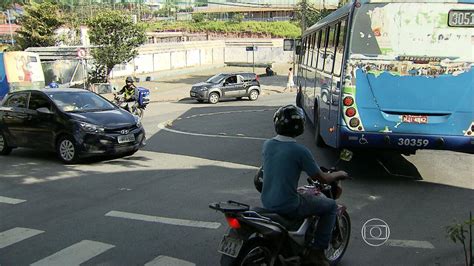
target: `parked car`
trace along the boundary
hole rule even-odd
[[[145,133],[139,118],[113,104],[104,98],[90,91],[78,89],[47,89],[45,90],[34,90],[16,91],[7,95],[0,106],[0,155],[8,155],[15,147],[23,147],[56,151],[59,158],[65,163],[74,163],[87,156],[96,155],[130,155],[136,152],[142,145],[145,138]]]
[[[258,76],[254,73],[222,73],[216,75],[201,83],[194,84],[191,89],[190,96],[200,102],[208,101],[213,104],[216,104],[222,98],[233,98],[242,99],[243,97],[247,97],[252,101],[257,100],[261,92],[261,90]]]

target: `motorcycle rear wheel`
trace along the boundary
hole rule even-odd
[[[339,219],[340,219],[340,227],[342,239],[332,239],[329,244],[329,248],[324,252],[331,265],[337,265],[341,260],[348,246],[350,237],[351,229],[351,223],[349,215],[345,210],[342,215]],[[333,233],[333,238],[336,237]]]

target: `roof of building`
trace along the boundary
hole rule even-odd
[[[17,31],[20,27],[19,25],[15,24],[0,24],[0,35],[3,35],[10,34],[10,26],[13,33]]]

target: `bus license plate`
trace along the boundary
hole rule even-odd
[[[425,124],[428,122],[428,118],[429,117],[420,115],[421,116],[413,115],[403,115],[402,118],[402,122],[407,123],[412,123]]]
[[[124,143],[133,142],[135,141],[135,137],[134,134],[127,134],[129,135],[124,135],[118,136],[118,143],[120,144]]]
[[[219,247],[218,252],[225,255],[235,258],[237,257],[243,244],[243,241],[239,239],[233,238],[229,236],[226,235],[222,240]]]

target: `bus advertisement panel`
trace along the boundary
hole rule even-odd
[[[414,151],[418,149],[443,149],[474,153],[474,114],[473,110],[474,62],[474,5],[449,2],[417,3],[406,1],[391,3],[384,1],[366,1],[348,9],[347,16],[342,22],[349,23],[347,31],[348,38],[344,38],[342,32],[337,32],[341,27],[341,21],[327,21],[326,26],[322,26],[319,39],[324,41],[323,35],[327,35],[325,43],[315,43],[313,50],[325,55],[316,56],[317,66],[321,57],[321,68],[315,67],[315,76],[314,109],[318,108],[319,135],[328,145],[336,147],[356,147],[398,149],[408,151]],[[340,47],[346,47],[344,59],[337,60]],[[336,75],[341,66],[345,75],[339,79]],[[307,106],[311,99],[304,99],[302,103]],[[307,50],[312,48],[310,39]],[[305,77],[306,84],[311,80]],[[307,92],[301,96],[311,95]],[[303,92],[308,90],[306,85]]]
[[[12,91],[30,89],[41,89],[45,87],[44,75],[40,61],[39,56],[36,54],[28,52],[10,52],[0,53],[0,100],[9,92]]]

